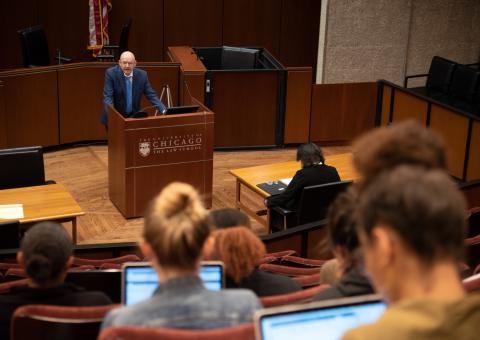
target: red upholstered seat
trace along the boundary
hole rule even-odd
[[[469,292],[479,291],[480,289],[480,274],[476,274],[463,280],[463,285],[466,291]]]
[[[211,330],[187,330],[179,329],[155,328],[135,326],[107,328],[100,333],[99,340],[142,340],[146,339],[153,340],[223,340],[251,340],[255,339],[253,323],[249,323],[235,327],[215,329]]]
[[[303,303],[310,302],[313,297],[321,291],[330,287],[330,285],[320,285],[300,291],[286,294],[272,296],[260,297],[260,301],[264,307],[271,307],[291,304],[298,303]]]
[[[270,272],[292,277],[299,276],[318,274],[320,273],[320,268],[316,267],[312,268],[302,268],[280,265],[268,263],[260,265],[260,269]]]
[[[316,274],[293,277],[292,279],[296,282],[303,288],[311,287],[320,285],[320,273]]]
[[[297,267],[301,267],[310,268],[314,267],[321,268],[323,265],[327,260],[322,260],[305,258],[296,256],[284,256],[281,260],[280,264],[283,265]]]
[[[102,322],[104,317],[108,311],[119,305],[112,305],[87,307],[54,306],[52,305],[26,305],[16,309],[12,318],[11,331],[11,340],[31,339],[44,340],[65,339],[73,340],[82,339],[96,339]]]
[[[133,254],[129,254],[131,255],[126,255],[113,258],[103,259],[86,259],[82,258],[74,257],[73,263],[75,266],[86,265],[90,265],[94,266],[98,268],[102,266],[103,264],[108,263],[118,264],[122,264],[126,262],[137,262],[142,260],[137,256]]]

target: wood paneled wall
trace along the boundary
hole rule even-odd
[[[372,82],[365,83],[328,84],[318,85],[313,85],[312,98],[310,128],[310,140],[321,144],[330,143],[347,143],[360,134],[374,127],[375,123],[376,97],[376,84]]]
[[[316,66],[321,1],[315,0],[176,0],[112,0],[113,7],[109,17],[109,27],[111,42],[118,42],[121,25],[129,19],[133,19],[129,43],[129,48],[136,53],[138,61],[165,61],[168,46],[185,45],[200,47],[229,45],[266,47],[272,53],[286,66]],[[77,61],[86,61],[91,58],[91,54],[86,48],[89,39],[88,20],[89,11],[88,0],[63,1],[59,0],[0,0],[0,45],[9,47],[0,49],[0,69],[21,67],[22,63],[20,46],[16,31],[22,28],[38,24],[44,25],[49,43],[50,52],[53,56],[58,48],[62,54],[73,58]]]

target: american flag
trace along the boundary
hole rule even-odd
[[[90,44],[87,48],[92,51],[94,58],[103,46],[109,44],[108,29],[108,13],[112,7],[111,0],[89,0],[89,5],[90,9],[89,16],[89,20]]]

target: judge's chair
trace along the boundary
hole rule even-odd
[[[37,26],[28,27],[17,31],[21,45],[24,67],[46,66],[51,65],[52,60],[50,56],[46,34],[42,26],[37,25]],[[54,58],[58,64],[63,63],[71,62],[72,58],[63,57],[57,54]]]
[[[277,206],[268,209],[269,231],[275,231],[282,230],[307,223],[321,220],[325,218],[329,207],[339,193],[344,191],[353,181],[342,181],[337,182],[305,187],[302,192],[298,210],[297,211],[293,211]]]
[[[118,45],[104,45],[100,52],[96,56],[97,60],[102,61],[113,61],[118,60],[122,52],[129,50],[128,49],[129,34],[132,23],[132,19],[130,19],[125,23],[123,24],[121,29],[119,41]]]

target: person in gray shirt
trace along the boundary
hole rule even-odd
[[[147,258],[151,260],[159,279],[160,284],[152,297],[143,302],[111,311],[104,320],[102,329],[109,327],[131,325],[155,327],[193,329],[208,329],[230,327],[252,321],[253,313],[262,306],[253,292],[243,289],[224,290],[219,292],[209,291],[203,286],[198,274],[201,252],[205,241],[209,235],[211,227],[206,209],[202,205],[199,195],[189,184],[175,182],[169,185],[154,199],[145,218],[143,237],[140,246]]]

